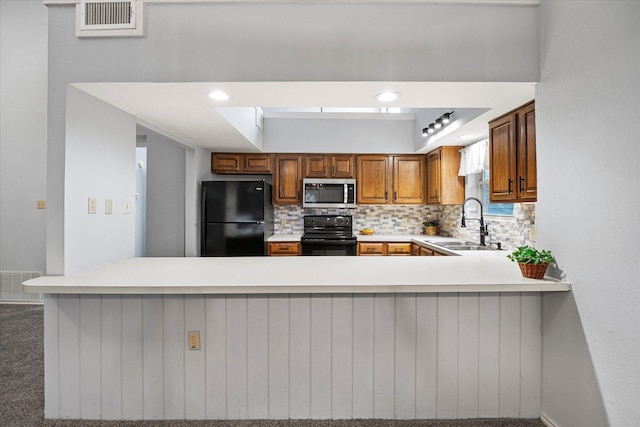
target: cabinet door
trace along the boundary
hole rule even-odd
[[[441,160],[441,150],[439,149],[433,152],[432,152],[427,155],[427,204],[439,204],[440,202],[441,174],[440,176],[441,166],[440,168]]]
[[[525,201],[537,201],[537,176],[536,153],[535,114],[535,103],[530,103],[518,111],[518,124],[519,130],[518,149],[518,183],[517,183],[520,200]]]
[[[393,156],[393,203],[398,204],[425,204],[425,189],[426,185],[425,168],[425,160],[423,155],[411,155],[407,156]]]
[[[498,119],[490,123],[489,129],[490,143],[489,153],[490,181],[490,198],[491,202],[512,202],[517,200],[516,181],[515,183],[516,173],[516,114],[514,113]]]
[[[241,163],[241,154],[217,153],[211,153],[211,173],[240,173],[242,164]]]
[[[269,154],[242,154],[242,172],[247,173],[255,173],[272,174],[272,167],[271,162],[272,156]]]
[[[330,173],[333,178],[355,178],[356,176],[355,168],[356,164],[355,159],[355,155],[346,154],[344,155],[335,155],[331,156],[331,168]]]
[[[388,204],[390,187],[389,158],[384,155],[361,155],[357,157],[357,203],[364,204]]]
[[[420,255],[423,256],[434,256],[434,251],[430,249],[425,247],[421,247],[420,250]]]
[[[328,155],[305,155],[305,161],[304,176],[308,178],[314,177],[319,178],[324,178],[328,177]]]
[[[274,159],[273,196],[273,200],[274,204],[298,204],[301,200],[301,176],[302,178],[301,155],[286,155],[275,155]]]

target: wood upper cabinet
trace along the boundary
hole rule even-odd
[[[336,154],[332,155],[318,154],[306,154],[305,158],[304,177],[311,178],[355,178],[355,155],[349,154]]]
[[[389,199],[389,192],[391,180],[389,164],[389,157],[385,155],[357,155],[357,204],[387,204]]]
[[[302,172],[302,156],[293,154],[276,154],[274,158],[273,191],[273,204],[297,204],[301,202]]]
[[[425,204],[425,193],[426,182],[425,177],[425,157],[422,155],[409,155],[405,156],[393,156],[393,196],[392,203],[399,204]]]
[[[219,173],[262,174],[272,174],[272,154],[236,153],[211,153],[211,169],[212,173]]]
[[[463,147],[453,146],[441,147],[427,154],[427,204],[438,204],[442,205],[461,204],[464,202],[464,177],[458,175],[461,155],[459,150]]]
[[[379,155],[358,155],[357,160],[357,202],[363,204],[425,204],[425,160],[423,155],[399,155],[395,156]]]
[[[536,139],[535,134],[535,103],[531,102],[489,123],[489,138],[490,198],[491,202],[509,202],[536,201],[537,195]]]

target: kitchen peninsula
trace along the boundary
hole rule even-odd
[[[45,418],[124,419],[231,419],[386,418],[393,419],[494,417],[536,418],[540,412],[541,382],[541,292],[569,291],[569,283],[521,278],[517,265],[494,253],[441,257],[261,257],[227,258],[134,258],[68,276],[38,278],[25,282],[26,290],[45,293]],[[201,349],[188,349],[187,332],[199,331]]]

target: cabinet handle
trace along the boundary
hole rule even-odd
[[[522,194],[524,191],[524,179],[521,175],[521,177],[519,177],[519,190]]]
[[[335,174],[336,169],[335,166],[336,165],[332,166],[332,174]]]
[[[369,252],[371,252],[375,251],[375,248],[369,247],[371,248],[367,248],[368,253]]]
[[[397,200],[397,192],[394,192],[394,200]]]
[[[511,189],[513,181],[514,180],[508,179],[508,194],[511,194],[512,192],[512,187]]]
[[[387,199],[388,197],[388,193],[389,192],[385,191],[385,195],[384,198]]]

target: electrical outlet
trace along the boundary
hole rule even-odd
[[[284,216],[282,216],[280,220],[280,225],[281,227],[285,227],[286,225],[286,217]]]
[[[105,214],[110,215],[114,212],[112,212],[113,206],[113,201],[110,199],[106,199],[105,202]]]
[[[402,226],[405,227],[407,226],[407,218],[404,218],[403,216],[401,223],[402,221]]]
[[[46,209],[46,201],[44,200],[37,200],[37,209]]]
[[[198,331],[188,331],[188,349],[193,350],[200,350],[200,332]]]
[[[123,203],[123,213],[126,214],[130,214],[131,212],[129,200],[124,200]]]
[[[96,214],[97,210],[97,202],[96,198],[88,198],[88,213],[91,214]]]

